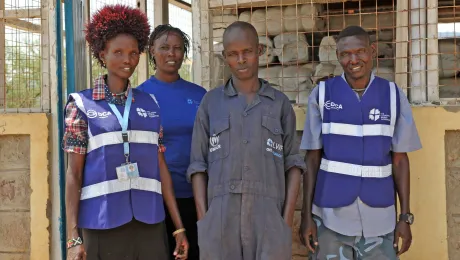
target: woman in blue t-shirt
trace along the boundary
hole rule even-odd
[[[155,67],[155,75],[140,85],[138,89],[154,94],[160,106],[163,130],[163,143],[166,149],[165,154],[167,164],[172,177],[177,202],[189,243],[188,260],[199,260],[197,240],[197,230],[196,226],[197,216],[191,184],[186,181],[186,172],[189,165],[193,126],[198,106],[206,92],[204,88],[183,79],[179,76],[179,71],[190,47],[190,40],[188,35],[177,28],[167,25],[161,25],[156,27],[150,36],[149,43],[150,58]],[[170,217],[167,213],[166,223],[169,239],[170,251],[175,249],[175,240],[172,234],[175,229]]]

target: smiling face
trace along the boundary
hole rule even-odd
[[[369,43],[369,41],[366,37],[362,36],[350,36],[340,39],[337,43],[337,56],[338,60],[342,67],[347,78],[355,81],[369,77],[373,67],[373,58],[375,54],[375,46]]]
[[[225,35],[223,55],[232,73],[232,75],[240,80],[247,80],[258,76],[259,56],[263,53],[262,46],[258,44],[257,36],[249,30],[238,28],[234,28]]]
[[[139,62],[139,58],[140,54],[138,46],[138,42],[133,36],[126,34],[120,34],[107,42],[104,50],[100,54],[100,58],[104,63],[109,75],[117,77],[121,79],[126,80],[130,78]]]
[[[180,69],[185,56],[184,47],[184,41],[177,33],[173,32],[167,32],[162,35],[154,41],[154,45],[151,47],[150,52],[155,60],[156,69],[162,73],[169,74],[178,74],[179,69]]]

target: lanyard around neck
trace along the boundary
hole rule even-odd
[[[129,159],[129,152],[130,154],[129,148],[128,131],[127,133],[129,115],[132,102],[132,90],[130,87],[128,94],[128,95],[125,106],[123,116],[122,116],[114,104],[110,103],[108,104],[117,118],[122,128],[122,137],[123,141],[124,153],[126,159],[126,163],[128,163]]]

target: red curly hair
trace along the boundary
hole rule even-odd
[[[147,16],[143,12],[138,9],[123,5],[118,4],[116,5],[108,5],[97,11],[92,17],[90,22],[86,25],[85,38],[90,47],[93,57],[97,59],[100,65],[105,66],[99,56],[100,52],[104,50],[108,41],[120,34],[128,34],[133,36],[138,42],[138,46],[140,53],[144,52],[148,41],[150,31],[150,27]]]

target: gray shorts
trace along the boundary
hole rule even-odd
[[[394,234],[392,233],[382,236],[369,238],[365,238],[361,236],[345,236],[326,228],[320,218],[314,216],[314,219],[317,225],[318,245],[315,253],[309,258],[313,260],[395,260],[399,259],[396,255],[396,250],[393,246],[394,240]]]

